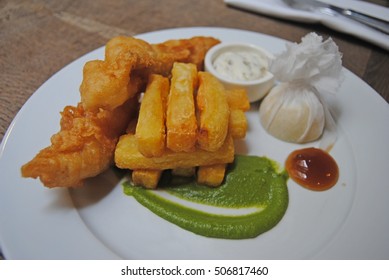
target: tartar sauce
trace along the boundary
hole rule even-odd
[[[249,81],[261,78],[266,74],[266,70],[267,62],[265,58],[253,52],[248,51],[244,51],[234,52],[230,51],[228,52],[224,52],[217,56],[213,63],[215,70],[221,75],[227,78],[243,81]]]

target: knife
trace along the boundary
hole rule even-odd
[[[324,14],[334,16],[339,14],[344,16],[350,19],[357,21],[382,32],[389,34],[389,22],[384,20],[373,17],[347,8],[342,8],[337,6],[314,0],[284,0],[285,3],[290,6],[297,9],[309,11],[318,11]]]

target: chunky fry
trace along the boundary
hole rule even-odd
[[[175,63],[172,72],[171,85],[168,97],[166,95],[169,80],[158,75],[151,75],[140,107],[139,118],[135,134],[130,128],[127,135],[121,137],[115,150],[115,163],[120,168],[133,170],[132,177],[135,184],[150,188],[156,188],[162,172],[167,169],[171,169],[173,175],[191,177],[195,175],[199,183],[214,187],[218,186],[223,182],[227,164],[234,160],[234,150],[233,139],[245,138],[247,130],[247,120],[244,112],[251,108],[245,90],[237,89],[226,91],[221,83],[209,73],[203,72],[198,72],[193,64]],[[166,147],[164,135],[166,129]],[[163,126],[166,120],[166,128]]]
[[[163,76],[157,75],[150,75],[148,84],[141,103],[136,131],[136,137],[138,141],[138,147],[140,152],[146,157],[161,156],[165,148],[165,114],[166,102],[169,89],[169,80]]]
[[[145,186],[143,187],[155,189],[157,186],[162,173],[162,170],[147,170],[141,169],[139,170],[134,170],[132,173],[132,182],[136,185]]]
[[[215,187],[220,186],[224,179],[226,167],[226,164],[214,164],[216,165],[207,166],[203,166],[199,167],[197,174],[197,182],[201,184],[204,184],[208,186],[212,186]]]
[[[242,110],[241,110],[234,109],[230,111],[229,126],[229,132],[234,139],[241,139],[245,137],[246,135],[248,124],[247,125],[247,120],[245,114]]]
[[[238,109],[243,111],[247,111],[250,109],[250,105],[248,97],[245,89],[233,89],[231,90],[226,90],[227,101],[229,106],[231,110],[236,109]]]
[[[208,151],[215,151],[223,145],[225,139],[228,131],[229,113],[229,107],[228,105],[224,87],[216,78],[209,73],[205,72],[198,72],[199,82],[199,86],[197,96],[197,107],[199,111],[199,123],[198,143],[201,148]]]
[[[178,152],[184,151],[186,152],[193,151],[196,142],[197,126],[197,122],[195,113],[194,94],[194,89],[197,83],[197,70],[195,64],[174,63],[172,71],[171,86],[168,98],[167,113],[166,125],[167,129],[167,147],[172,150]]]
[[[197,149],[192,152],[176,152],[166,149],[164,153],[161,157],[153,157],[147,158],[140,153],[138,149],[137,141],[134,135],[128,134],[127,135],[121,136],[115,150],[115,163],[119,168],[135,170],[138,169],[156,169],[160,170],[180,168],[187,168],[191,167],[224,163],[231,163],[234,159],[234,144],[231,136],[227,135],[226,140],[219,150],[212,152]]]

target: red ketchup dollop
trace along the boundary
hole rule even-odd
[[[285,167],[291,179],[300,185],[306,188],[317,191],[323,191],[332,187],[337,183],[339,176],[339,171],[337,163],[330,154],[320,149],[311,147],[313,148],[306,148],[294,151],[289,155],[285,163]]]

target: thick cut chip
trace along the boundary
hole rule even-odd
[[[207,166],[203,166],[199,167],[197,174],[197,182],[201,184],[204,184],[208,186],[216,187],[221,185],[224,179],[226,167],[226,164],[214,164],[216,165]]]
[[[140,106],[138,121],[136,128],[136,137],[138,141],[138,147],[140,152],[146,157],[161,156],[165,148],[165,120],[166,102],[169,89],[169,79],[159,75],[150,75],[148,84]]]
[[[167,147],[173,151],[179,152],[184,151],[186,152],[193,151],[196,143],[197,127],[197,122],[195,113],[194,94],[194,89],[197,84],[197,70],[195,64],[174,63],[172,74],[170,92],[168,98],[166,123],[167,133]]]
[[[132,181],[134,185],[137,185],[142,186],[147,188],[151,188],[153,189],[157,187],[160,178],[162,173],[162,170],[146,170],[142,169],[140,170],[133,170],[132,175]]]
[[[160,170],[180,168],[187,168],[197,166],[210,165],[224,163],[231,163],[234,159],[234,145],[232,137],[228,135],[224,143],[219,150],[213,152],[197,149],[192,152],[174,152],[168,149],[167,148],[161,157],[145,157],[139,152],[136,137],[130,134],[128,134],[121,137],[116,147],[115,154],[115,162],[118,168],[134,170],[139,169],[156,169]]]
[[[234,139],[243,139],[246,135],[248,124],[247,125],[247,120],[245,114],[242,110],[238,110],[234,109],[230,111],[229,132]]]
[[[243,89],[234,89],[226,91],[227,101],[229,105],[230,109],[229,127],[229,131],[233,138],[240,139],[244,138],[246,134],[248,125],[246,117],[244,112],[250,110],[250,104],[247,95],[246,91]]]
[[[214,76],[206,72],[198,72],[199,82],[199,86],[197,96],[197,106],[199,113],[199,122],[198,143],[201,148],[208,151],[216,151],[222,146],[228,132],[229,114],[229,108],[224,87]]]
[[[244,111],[248,111],[250,108],[250,103],[245,89],[233,89],[229,90],[226,90],[227,100],[228,103],[231,110],[234,109],[238,109]]]

